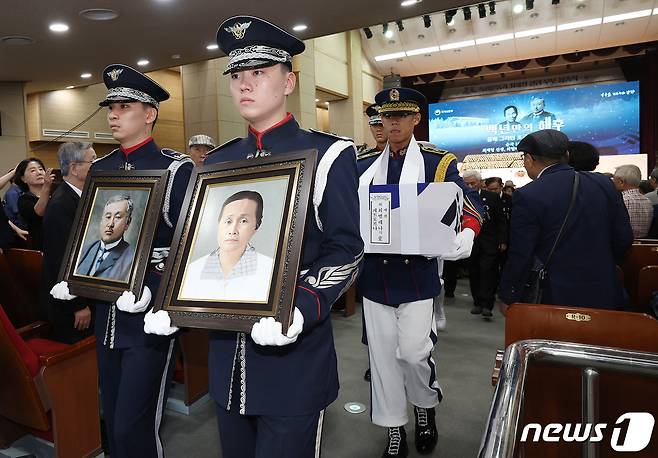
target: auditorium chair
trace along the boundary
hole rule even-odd
[[[42,276],[43,254],[41,251],[13,248],[5,252],[8,263],[14,275],[14,279],[18,282],[25,292],[29,301],[35,304],[39,304],[40,299]]]
[[[7,258],[5,253],[0,252],[0,303],[5,307],[5,311],[12,323],[17,327],[21,327],[37,321],[39,317],[39,302],[29,298],[28,293],[16,277],[14,271]]]
[[[0,305],[0,367],[3,373],[0,379],[0,449],[5,448],[22,436],[29,434],[53,443],[56,458],[77,458],[97,456],[101,451],[97,369],[94,336],[70,346],[38,337],[47,326],[41,321],[16,330]]]
[[[513,304],[507,311],[505,327],[505,347],[522,340],[541,339],[588,344],[654,353],[658,353],[658,321],[645,314],[596,309],[534,304]],[[525,383],[522,416],[519,420],[519,431],[528,423],[581,423],[582,377],[581,368],[562,366],[534,360],[529,366]],[[624,412],[658,412],[658,385],[654,379],[624,374],[601,371],[599,379],[599,422],[611,424]],[[517,444],[517,456],[537,458],[560,458],[568,456],[580,456],[582,443],[561,443],[555,444],[525,442]],[[632,456],[640,458],[658,456],[658,441],[653,441],[646,449]],[[502,355],[499,350],[492,380],[494,386],[497,381]],[[598,457],[603,458],[617,456],[602,444]]]
[[[639,242],[635,241],[629,250],[622,265],[624,276],[624,284],[629,295],[630,300],[631,310],[644,313],[648,311],[646,307],[646,303],[641,303],[639,295],[639,277],[641,269],[647,266],[658,266],[658,241],[651,243],[648,241]]]

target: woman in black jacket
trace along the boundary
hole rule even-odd
[[[46,169],[42,161],[38,158],[32,157],[21,161],[16,168],[15,177],[15,183],[21,189],[22,193],[18,201],[19,216],[27,223],[27,228],[31,238],[30,249],[42,250],[42,218],[49,200],[54,177],[51,168]]]

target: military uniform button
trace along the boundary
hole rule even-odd
[[[404,259],[404,263],[408,265],[410,262],[410,260],[408,259]]]
[[[384,259],[383,262],[384,265],[387,265],[388,264],[388,260],[386,259]]]

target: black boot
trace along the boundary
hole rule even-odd
[[[423,454],[428,454],[432,452],[436,445],[438,440],[438,434],[435,422],[435,408],[427,408],[427,409],[414,406],[415,426],[415,443],[418,453]]]
[[[381,458],[406,458],[408,455],[408,448],[406,440],[406,433],[403,425],[399,427],[390,427],[388,430],[388,443],[386,448]]]

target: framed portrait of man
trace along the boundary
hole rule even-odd
[[[59,281],[66,280],[73,295],[108,301],[116,300],[124,291],[131,291],[139,298],[149,262],[154,234],[165,195],[168,171],[141,171],[92,172],[88,176],[77,211],[73,232],[69,237],[65,261],[61,268]]]
[[[154,308],[167,310],[176,326],[247,331],[262,317],[272,317],[281,322],[285,333],[291,318],[307,210],[317,155],[316,150],[310,150],[249,160],[223,163],[196,168],[192,175],[183,206],[187,213],[181,213],[164,273],[168,280],[166,288],[160,289]]]

